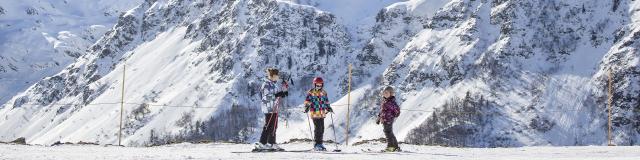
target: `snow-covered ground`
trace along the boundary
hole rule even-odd
[[[143,148],[90,145],[67,145],[50,147],[0,144],[0,159],[122,159],[237,159],[373,159],[436,159],[440,160],[455,159],[507,159],[511,160],[522,159],[578,159],[582,160],[589,159],[640,159],[639,147],[584,146],[580,147],[533,147],[511,148],[453,148],[429,146],[401,145],[408,152],[396,153],[382,153],[362,152],[363,149],[377,150],[382,148],[383,144],[368,144],[343,148],[341,152],[308,153],[302,152],[251,153],[250,150],[252,146],[248,144],[181,144],[165,146]],[[303,150],[312,145],[305,143],[294,143],[292,144],[283,144],[282,147],[289,150]],[[329,150],[333,150],[333,145],[327,144]]]

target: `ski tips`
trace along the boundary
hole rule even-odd
[[[332,151],[336,152],[341,152],[341,150],[339,149],[336,149]]]

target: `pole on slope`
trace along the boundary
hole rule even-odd
[[[307,115],[308,125],[309,130],[310,134],[311,140],[314,140],[314,136],[312,131],[311,128],[310,124],[311,122],[309,113],[310,114],[309,112],[308,112],[304,114],[306,114]]]
[[[125,83],[126,65],[126,61],[123,65],[122,83],[121,90],[121,101],[120,118],[119,130],[118,139],[118,145],[121,146],[122,130],[123,126],[123,119],[124,101],[125,87]]]
[[[352,66],[353,65],[349,64],[348,69],[348,96],[347,109],[347,113],[346,118],[347,116],[346,136],[346,141],[345,143],[348,147],[349,142],[349,138],[350,124],[350,101],[351,95],[350,97],[351,87],[352,76],[351,78],[352,72]]]
[[[331,122],[332,128],[334,135],[334,140],[335,146],[336,148],[332,151],[337,152],[341,152],[341,151],[338,147],[338,143],[335,129],[334,120],[333,113],[334,115],[333,111],[331,114]]]
[[[614,144],[612,144],[612,138],[611,140],[612,134],[612,122],[611,118],[612,106],[612,76],[611,69],[609,69],[608,72],[608,146],[614,146]]]
[[[282,105],[282,102],[281,102],[283,98],[282,97],[278,97],[277,96],[276,101],[274,108],[275,117],[274,126],[272,127],[273,131],[272,131],[271,135],[275,135],[278,123],[279,115],[279,106]],[[283,79],[283,85],[286,86],[288,92],[288,85],[287,81]],[[270,139],[270,136],[266,138],[269,142]],[[271,116],[269,122],[270,124],[271,122],[271,118],[274,116]],[[286,102],[286,96],[285,98],[285,104]],[[286,119],[285,120],[286,122]],[[286,126],[286,123],[285,124]],[[268,125],[267,126],[268,128]]]
[[[271,135],[273,136],[274,135],[276,134],[276,131],[278,123],[278,114],[279,106],[281,101],[281,97],[277,97],[276,100],[274,108],[274,111],[271,112],[275,114],[272,114],[269,118],[267,125],[268,128],[270,123],[271,125],[272,120],[274,120],[274,126],[272,127],[272,131]],[[267,136],[267,141],[269,141],[271,137],[271,136]],[[275,116],[275,119],[272,118]]]
[[[291,108],[290,103],[288,99],[289,96],[287,95],[284,99],[284,103],[286,107],[285,108],[286,112],[282,114],[285,114],[284,119],[283,119],[285,123],[285,127],[288,128],[288,117],[290,116],[290,112],[289,109]],[[287,78],[283,79],[283,83],[285,83],[287,88],[287,93],[289,90],[289,85],[290,83],[292,87],[294,85],[292,81],[291,74],[291,72],[289,72]]]

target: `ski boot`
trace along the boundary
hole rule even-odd
[[[254,143],[255,148],[251,151],[254,152],[264,152],[273,151],[273,150],[269,144],[263,144],[259,142],[255,142],[257,143]]]
[[[326,151],[326,148],[321,144],[316,144],[313,149],[315,151]]]
[[[388,147],[384,150],[382,151],[384,152],[399,152],[402,150],[398,147]]]

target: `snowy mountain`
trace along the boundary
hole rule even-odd
[[[104,144],[117,144],[121,98],[124,98],[124,144],[133,146],[204,140],[246,142],[255,142],[261,128],[262,116],[259,110],[259,86],[263,80],[265,67],[278,67],[293,79],[292,94],[286,99],[278,134],[279,142],[310,137],[306,118],[301,109],[304,93],[313,77],[322,76],[334,107],[338,141],[345,141],[348,77],[347,64],[354,64],[351,98],[350,143],[382,137],[382,129],[374,123],[378,109],[380,88],[385,85],[397,86],[402,112],[394,127],[400,141],[417,144],[484,147],[544,145],[607,145],[608,72],[612,73],[613,111],[613,143],[620,145],[637,145],[640,135],[639,39],[640,2],[628,0],[601,1],[493,0],[411,0],[407,1],[379,0],[147,0],[119,17],[117,24],[69,65],[53,76],[44,78],[9,100],[10,104],[0,107],[0,127],[14,129],[0,132],[0,140],[7,141],[25,136],[29,144],[50,144],[56,142],[92,142]],[[328,141],[334,138],[329,130],[325,137]]]
[[[83,55],[88,47],[94,43],[116,23],[119,14],[140,4],[141,0],[100,0],[96,1],[68,0],[43,1],[39,0],[10,0],[0,2],[0,103],[4,104],[12,97],[44,78],[58,73],[77,58]]]

